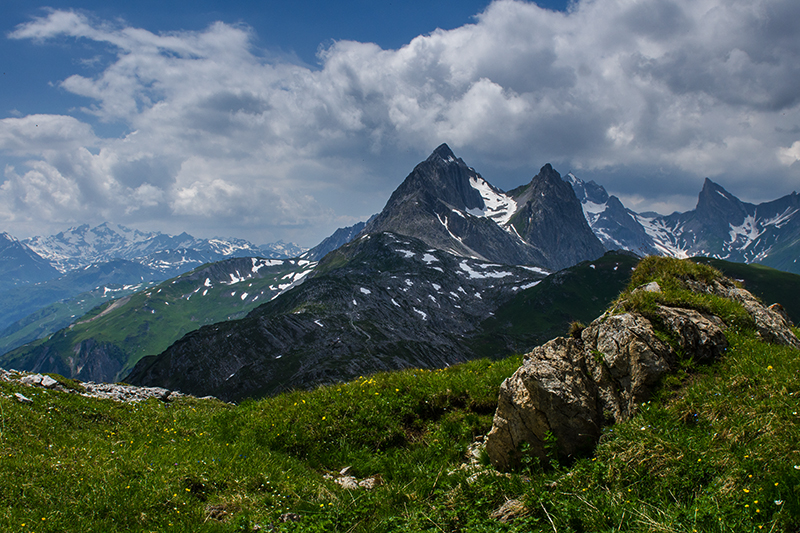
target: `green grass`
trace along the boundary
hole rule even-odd
[[[470,482],[469,473],[460,469],[468,443],[489,430],[500,382],[519,366],[520,357],[493,362],[481,360],[438,371],[409,370],[366,377],[348,383],[233,405],[190,399],[165,405],[153,400],[132,406],[4,383],[0,387],[0,531],[249,531],[256,525],[274,525],[277,531],[731,531],[797,531],[800,521],[800,354],[795,350],[767,345],[731,328],[728,333],[731,346],[725,361],[700,369],[674,388],[665,389],[629,422],[607,428],[594,455],[563,466],[545,468],[532,462],[506,476],[490,472]],[[322,476],[349,466],[358,479],[379,474],[384,484],[373,490],[347,491]],[[521,498],[528,514],[506,525],[488,516],[508,498]],[[34,399],[32,404],[20,404],[8,397],[19,391]],[[278,520],[284,512],[298,513],[300,521],[283,523]]]
[[[480,360],[440,370],[407,370],[361,377],[355,381],[230,405],[211,400],[183,399],[166,405],[153,400],[130,406],[0,381],[0,531],[193,532],[281,531],[286,532],[640,532],[797,532],[800,525],[800,351],[764,344],[736,319],[726,331],[730,345],[724,359],[669,380],[628,422],[606,427],[593,455],[562,464],[528,458],[517,471],[499,474],[483,463],[479,474],[464,468],[467,446],[490,429],[500,383],[520,365],[521,356],[496,361]],[[725,310],[719,302],[688,297],[680,280],[719,275],[705,267],[645,263],[628,288],[658,278],[667,300]],[[347,467],[359,479],[377,475],[383,483],[372,490],[346,490],[324,477]],[[511,497],[525,505],[516,519],[504,524],[489,515]],[[21,405],[12,396],[22,392],[34,402]],[[284,513],[295,513],[297,521],[281,522]]]
[[[751,329],[755,326],[752,318],[738,302],[711,294],[693,292],[687,285],[688,280],[709,284],[724,277],[720,271],[705,264],[665,257],[650,256],[642,260],[633,273],[627,289],[617,298],[615,306],[618,310],[639,312],[658,324],[660,318],[656,312],[657,306],[683,307],[718,316],[728,325]],[[658,282],[661,292],[649,292],[635,289],[651,282]]]
[[[115,379],[125,376],[143,356],[160,353],[187,333],[208,324],[240,318],[279,292],[274,287],[283,283],[282,278],[305,269],[303,265],[288,262],[284,265],[264,268],[264,277],[250,279],[232,285],[214,281],[213,287],[205,287],[202,280],[193,279],[192,274],[208,266],[200,267],[194,271],[133,294],[122,300],[115,300],[96,307],[71,325],[49,336],[20,347],[0,357],[0,364],[7,368],[33,368],[33,362],[39,359],[43,349],[47,349],[51,357],[56,356],[65,361],[74,355],[75,349],[83,341],[92,340],[99,344],[107,343],[117,348],[123,356],[122,367]],[[242,293],[249,293],[249,298],[242,300]],[[263,297],[255,300],[253,296],[262,293]],[[96,316],[117,305],[101,316]]]

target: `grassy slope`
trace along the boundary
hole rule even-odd
[[[146,287],[156,283],[152,282],[141,286],[118,286],[98,288],[81,294],[75,297],[60,301],[43,308],[13,324],[3,332],[4,334],[0,339],[0,354],[4,353],[27,343],[33,342],[69,325],[76,317],[80,317],[95,308],[112,299],[120,298]]]
[[[115,302],[109,302],[93,309],[70,327],[60,331],[47,338],[40,339],[10,352],[2,357],[3,366],[10,368],[27,368],[25,362],[37,347],[46,343],[63,355],[71,355],[75,346],[86,339],[93,339],[100,343],[113,343],[128,355],[128,364],[118,375],[125,375],[143,355],[160,353],[179,338],[203,325],[242,317],[251,310],[268,300],[270,294],[277,293],[268,287],[281,283],[281,278],[289,273],[303,271],[303,266],[288,265],[280,268],[270,267],[263,269],[271,273],[261,278],[254,278],[231,285],[216,283],[206,290],[201,281],[187,279],[191,273],[164,282],[157,286],[133,294],[126,303],[95,320],[88,320],[101,313]],[[267,297],[253,300],[252,294],[266,293]],[[250,297],[245,300],[241,298],[243,292],[248,292]]]
[[[724,360],[710,367],[699,368],[643,406],[633,420],[607,429],[593,457],[547,468],[533,462],[506,476],[490,472],[471,483],[460,466],[468,443],[489,429],[500,382],[518,367],[519,357],[493,362],[482,360],[439,371],[402,371],[231,406],[212,401],[184,400],[165,406],[153,400],[133,407],[0,383],[0,501],[0,528],[4,531],[252,531],[256,524],[282,531],[571,531],[792,532],[800,528],[800,352],[759,343],[748,330],[732,327],[727,332],[731,345]],[[321,475],[349,466],[358,478],[379,474],[385,484],[371,491],[342,489]],[[527,509],[525,516],[505,525],[488,516],[508,498],[521,498]],[[34,404],[22,405],[7,397],[18,390],[32,397]],[[279,522],[281,513],[298,513],[298,522]]]
[[[507,347],[515,351],[525,351],[554,337],[565,334],[571,322],[578,321],[589,322],[604,311],[609,304],[629,282],[632,268],[637,264],[638,258],[629,254],[611,252],[596,260],[584,262],[554,274],[533,287],[523,291],[498,309],[494,316],[485,320],[481,326],[481,333],[476,336],[475,344],[480,354],[489,357],[497,353],[508,353]]]

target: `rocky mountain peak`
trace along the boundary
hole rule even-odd
[[[589,258],[596,258],[603,254],[605,248],[591,230],[584,216],[582,206],[570,184],[563,180],[558,172],[548,163],[542,167],[540,171],[527,186],[515,190],[510,193],[519,207],[510,221],[516,232],[527,242],[544,250],[549,258],[551,268],[560,269]]]
[[[455,155],[446,143],[443,143],[433,151],[431,155],[428,157],[427,161],[434,162],[440,160],[446,163],[455,162],[461,161]],[[460,162],[463,164],[463,161]]]
[[[698,219],[711,222],[723,223],[726,227],[728,223],[741,224],[748,213],[745,204],[732,194],[727,191],[721,186],[706,178],[702,189],[698,197],[698,202],[695,210]]]
[[[364,228],[363,233],[389,231],[421,239],[432,247],[465,256],[509,264],[535,265],[548,269],[560,269],[584,260],[598,258],[604,251],[601,243],[592,233],[583,217],[580,204],[570,186],[550,164],[546,164],[530,184],[507,193],[497,189],[455,155],[446,144],[442,144],[424,161],[419,163],[392,195],[383,210]]]
[[[578,178],[574,174],[570,173],[565,178],[572,187],[579,201],[584,204],[588,202],[596,204],[602,204],[607,202],[610,197],[605,188],[594,181],[586,182]]]

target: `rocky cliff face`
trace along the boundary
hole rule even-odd
[[[407,177],[391,196],[383,210],[368,223],[363,233],[389,231],[423,240],[430,246],[462,256],[508,264],[526,264],[556,270],[601,256],[605,249],[588,227],[574,193],[549,164],[527,185],[507,194],[496,188],[454,154],[447,145],[441,145]]]
[[[554,438],[561,456],[574,456],[589,453],[598,440],[603,425],[628,419],[636,412],[636,405],[647,400],[663,376],[676,368],[679,351],[699,362],[707,362],[721,356],[726,351],[725,322],[718,316],[686,308],[658,305],[649,318],[636,311],[620,312],[621,307],[606,312],[573,338],[557,338],[535,349],[525,356],[522,366],[502,384],[492,429],[487,438],[486,450],[493,464],[499,468],[506,468],[518,461],[520,445],[528,442],[532,453],[546,459],[546,443]],[[754,323],[757,333],[764,341],[800,347],[800,342],[791,331],[788,319],[777,307],[767,308],[748,292],[735,286],[731,281],[721,278],[709,282],[688,278],[683,280],[685,288],[696,293],[731,299],[741,304]],[[636,290],[661,292],[657,283],[651,283]]]
[[[584,260],[597,258],[606,250],[590,229],[584,216],[581,206],[572,188],[550,164],[546,164],[527,186],[514,190],[511,194],[517,205],[517,210],[509,221],[515,232],[526,242],[538,247],[544,255],[550,267],[556,270],[570,266]]]

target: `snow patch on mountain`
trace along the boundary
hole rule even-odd
[[[729,232],[730,238],[730,242],[736,245],[737,248],[744,250],[748,248],[763,232],[758,227],[755,218],[751,215],[746,217],[741,225],[735,226],[731,223]]]
[[[687,248],[681,244],[677,236],[679,233],[679,227],[668,227],[662,217],[649,217],[641,215],[636,215],[636,219],[642,226],[647,234],[652,238],[654,246],[662,255],[674,257],[682,259],[690,257]]]
[[[470,183],[471,187],[479,192],[484,202],[484,209],[471,209],[467,211],[472,215],[490,218],[500,225],[503,226],[507,224],[517,209],[517,203],[512,198],[497,190],[479,176],[470,176]]]

